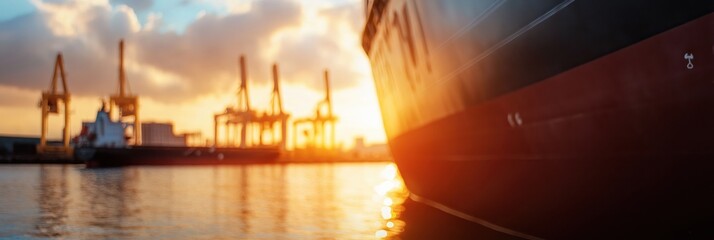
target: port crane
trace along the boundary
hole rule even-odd
[[[335,141],[335,125],[338,118],[333,114],[332,107],[329,76],[328,70],[324,71],[325,94],[325,98],[317,104],[314,117],[303,118],[295,120],[293,124],[293,143],[296,149],[298,145],[298,130],[305,125],[312,128],[304,131],[307,143],[305,147],[310,148],[332,149],[336,148]],[[328,137],[328,126],[329,130],[329,140]]]
[[[231,107],[226,107],[225,111],[214,115],[214,145],[219,146],[220,141],[219,130],[220,126],[224,124],[225,132],[225,146],[235,146],[235,137],[231,140],[231,132],[240,130],[240,142],[239,147],[244,148],[250,146],[279,146],[282,150],[286,150],[287,128],[287,122],[290,115],[283,110],[282,99],[279,82],[279,73],[277,64],[273,64],[272,68],[273,82],[273,89],[271,95],[270,106],[267,111],[260,114],[251,108],[247,83],[247,72],[246,68],[245,57],[241,56],[239,62],[241,78],[240,86],[237,94],[238,100],[238,104],[235,108]],[[264,137],[267,133],[271,140],[269,144],[265,141]],[[258,133],[258,139],[257,144],[255,144],[254,133]],[[279,125],[279,132],[275,126]],[[278,132],[280,133],[278,137],[276,136]]]
[[[247,73],[245,60],[245,56],[240,56],[239,60],[240,76],[241,81],[239,89],[237,93],[238,100],[236,108],[226,107],[225,111],[214,115],[214,145],[218,147],[220,138],[218,133],[220,125],[225,125],[225,130],[226,146],[230,146],[234,145],[234,141],[231,141],[230,134],[231,130],[237,131],[240,128],[240,143],[239,147],[243,148],[248,146],[247,139],[248,129],[250,126],[252,121],[257,118],[257,113],[250,108],[250,101],[247,84]]]
[[[59,154],[68,157],[72,155],[72,149],[69,144],[70,140],[69,132],[70,112],[70,94],[67,87],[66,74],[64,68],[63,58],[61,53],[58,53],[55,63],[51,85],[49,91],[42,92],[41,99],[39,106],[41,109],[41,131],[40,142],[37,148],[38,153],[42,154],[51,153]],[[63,136],[62,140],[63,144],[61,147],[47,145],[48,119],[50,114],[59,114],[59,107],[60,101],[64,106],[64,120]],[[62,92],[58,92],[57,85],[57,79],[61,78]]]
[[[124,67],[124,41],[120,39],[119,48],[119,67],[118,71],[119,77],[119,90],[118,95],[114,95],[110,96],[109,109],[109,116],[113,116],[115,107],[119,109],[118,118],[121,119],[125,117],[133,117],[132,121],[129,126],[132,126],[132,135],[134,139],[134,145],[141,145],[142,136],[141,133],[141,123],[139,115],[139,101],[138,96],[130,94],[127,90],[127,84]]]
[[[284,140],[287,139],[286,133],[287,131],[287,122],[290,114],[283,112],[282,99],[280,91],[278,67],[278,64],[273,64],[272,68],[273,80],[273,90],[271,94],[270,106],[268,110],[261,115],[256,121],[259,126],[259,143],[261,146],[265,145],[263,137],[266,130],[271,137],[272,144],[279,144],[281,150],[285,151],[286,149],[287,141]],[[276,137],[277,132],[275,128],[276,123],[280,125],[280,138]]]

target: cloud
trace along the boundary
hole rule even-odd
[[[300,7],[292,2],[273,0],[256,2],[251,11],[245,13],[220,16],[213,14],[207,14],[189,25],[185,32],[180,35],[174,32],[141,32],[135,36],[134,41],[138,49],[138,60],[142,63],[156,68],[162,71],[173,73],[181,78],[176,80],[183,86],[179,91],[196,94],[218,91],[236,82],[238,78],[238,67],[237,63],[239,55],[243,54],[247,57],[248,69],[251,81],[260,83],[267,81],[265,71],[252,71],[262,68],[266,69],[270,67],[268,59],[264,59],[263,49],[267,48],[271,36],[282,29],[298,26],[301,13]]]
[[[282,73],[288,77],[287,81],[301,82],[313,88],[321,90],[324,86],[322,74],[324,70],[329,70],[332,87],[338,89],[347,88],[355,85],[359,79],[365,79],[364,73],[357,68],[356,62],[360,60],[365,61],[366,57],[361,49],[359,41],[359,35],[362,24],[360,16],[360,8],[353,5],[344,5],[328,8],[319,12],[317,17],[322,19],[327,23],[322,31],[316,31],[300,34],[291,34],[281,40],[275,58],[287,63]]]
[[[76,1],[57,2],[37,2],[38,11],[7,21],[0,23],[0,52],[4,57],[0,59],[0,84],[28,89],[46,89],[51,79],[55,56],[60,51],[64,53],[65,67],[71,91],[80,94],[105,94],[113,89],[106,89],[110,79],[116,79],[116,65],[114,48],[108,48],[110,38],[113,43],[117,36],[129,35],[138,30],[136,18],[130,8],[110,8],[92,3]]]
[[[264,0],[250,2],[250,11],[218,15],[210,12],[195,19],[181,32],[161,30],[161,14],[150,14],[149,20],[142,27],[135,12],[151,7],[154,1],[122,0],[102,1],[68,0],[34,1],[37,11],[0,23],[0,81],[0,85],[31,90],[45,89],[49,86],[55,54],[61,50],[64,54],[70,89],[74,95],[104,96],[117,90],[118,40],[124,38],[126,42],[126,60],[127,75],[133,93],[162,102],[181,102],[207,95],[234,91],[239,76],[237,62],[239,54],[244,54],[248,61],[248,72],[252,84],[268,84],[272,62],[279,62],[283,80],[322,90],[322,69],[329,68],[336,89],[349,87],[365,75],[355,68],[355,61],[366,61],[359,46],[360,10],[360,3],[325,8],[312,18],[308,18],[303,2],[284,0]],[[311,30],[316,19],[325,24],[318,32]]]
[[[128,6],[135,10],[137,12],[146,10],[150,8],[154,4],[154,0],[111,0],[111,3],[116,4],[123,4]]]

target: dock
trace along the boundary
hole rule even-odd
[[[18,136],[0,136],[0,163],[7,164],[30,164],[34,163],[53,164],[80,164],[84,161],[77,160],[72,156],[66,154],[65,150],[62,146],[60,141],[50,141],[49,140],[44,152],[40,153],[37,147],[40,142],[40,137]]]

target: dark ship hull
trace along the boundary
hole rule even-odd
[[[157,146],[134,146],[129,148],[81,148],[75,149],[76,158],[80,159],[85,161],[87,167],[91,168],[100,167],[112,167],[138,165],[205,165],[262,163],[273,162],[277,160],[280,155],[280,148],[221,148],[199,147],[179,147]]]
[[[392,152],[413,199],[506,234],[529,239],[547,238],[653,237],[660,238],[707,235],[714,217],[714,107],[714,1],[367,1],[371,10],[363,38],[364,47],[371,61],[384,121]]]

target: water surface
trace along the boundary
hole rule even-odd
[[[0,165],[0,238],[73,238],[174,239],[373,239],[377,237],[397,237],[406,224],[398,218],[404,209],[401,205],[408,195],[394,165],[390,163],[371,163],[367,164],[308,164],[187,167],[136,167],[101,169],[86,169],[81,165]]]
[[[512,237],[444,213],[430,207],[408,200],[408,192],[394,164],[390,163],[344,164],[299,164],[281,165],[132,167],[100,169],[86,169],[81,165],[0,165],[0,238],[41,239],[51,238],[72,239],[363,239],[508,239]],[[461,191],[457,185],[451,191]]]

